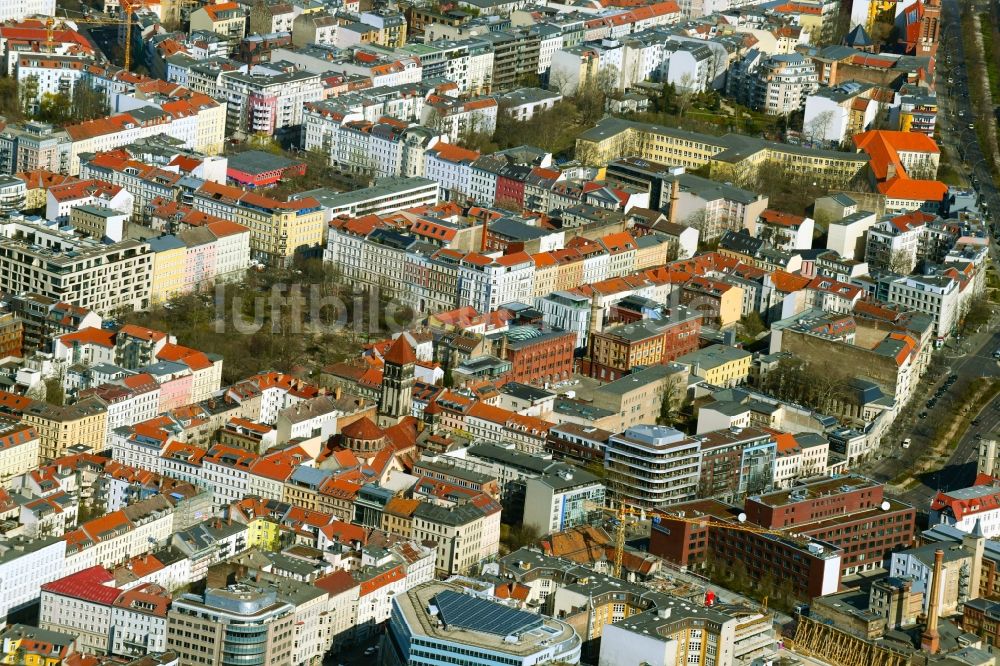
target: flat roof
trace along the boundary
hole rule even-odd
[[[434,581],[422,584],[396,596],[393,601],[409,626],[412,635],[450,643],[480,647],[496,653],[515,655],[523,657],[541,652],[553,645],[566,644],[568,652],[578,645],[580,640],[573,628],[564,622],[543,615],[516,610],[495,602],[479,598],[469,594],[466,588],[456,583]],[[515,641],[506,640],[509,634],[500,634],[501,630],[510,631],[519,638]],[[431,608],[436,610],[440,617],[432,615]]]
[[[227,170],[235,170],[250,174],[259,174],[283,169],[302,164],[302,162],[264,151],[252,150],[233,155],[228,158]]]

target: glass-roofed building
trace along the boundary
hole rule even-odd
[[[457,664],[475,664],[479,666],[529,666],[554,662],[569,664],[580,663],[581,641],[575,630],[564,622],[549,617],[512,608],[455,583],[434,581],[423,584],[395,597],[388,630],[380,653],[382,666],[451,666]]]

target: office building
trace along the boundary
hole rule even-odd
[[[293,644],[295,607],[290,603],[279,601],[277,591],[242,585],[232,585],[225,588],[209,588],[202,594],[185,594],[173,600],[168,616],[167,631],[167,647],[177,653],[182,664],[190,665],[243,664],[265,664],[277,666],[291,663]]]
[[[528,666],[549,662],[576,664],[580,661],[581,641],[575,630],[564,622],[535,613],[518,610],[481,596],[471,594],[465,587],[454,583],[428,582],[395,597],[387,632],[383,642],[381,662],[383,666],[405,666],[418,663],[428,666],[450,666],[472,658],[478,666]]]

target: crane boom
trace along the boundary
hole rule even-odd
[[[141,5],[141,0],[121,0],[124,16],[124,30],[125,34],[123,64],[124,70],[131,70],[131,34],[134,8]],[[111,18],[68,18],[59,21],[60,25],[65,20],[75,24],[108,25],[122,25],[122,20]],[[58,22],[55,18],[50,17],[45,21],[47,50],[50,54],[53,50],[54,32]]]

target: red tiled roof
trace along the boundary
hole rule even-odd
[[[398,365],[405,365],[415,363],[416,359],[415,353],[411,345],[405,338],[405,336],[399,335],[383,357],[386,363],[390,363]]]
[[[346,438],[365,441],[377,440],[383,438],[385,435],[384,431],[366,417],[361,418],[349,424],[342,429],[342,435]]]
[[[1000,509],[1000,487],[991,484],[974,487],[983,490],[977,497],[966,498],[968,497],[957,498],[945,491],[939,491],[932,501],[930,508],[934,511],[950,510],[956,521],[960,521],[967,516]]]
[[[904,177],[897,176],[878,184],[878,189],[880,193],[891,199],[895,199],[919,201],[942,201],[947,193],[947,186],[940,181],[922,180],[914,180]]]
[[[75,343],[81,345],[96,345],[112,349],[115,345],[114,340],[115,332],[110,330],[100,328],[88,327],[76,332],[68,333],[58,337],[59,341],[66,346],[70,346]]]
[[[73,598],[93,603],[110,606],[121,595],[121,590],[113,587],[114,577],[102,567],[94,566],[56,580],[41,586],[43,591]]]

